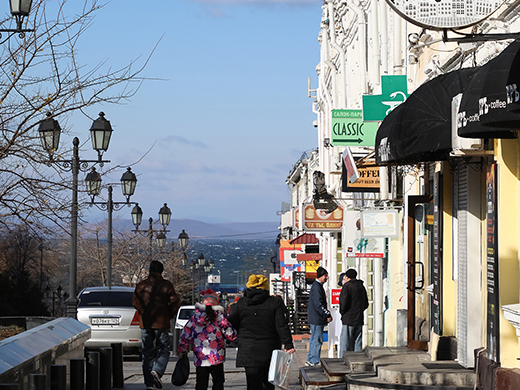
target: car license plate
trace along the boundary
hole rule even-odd
[[[119,323],[119,318],[91,318],[91,323],[94,325],[118,325]]]

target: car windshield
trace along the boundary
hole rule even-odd
[[[178,319],[183,320],[189,320],[193,314],[194,314],[195,310],[194,308],[181,308],[178,317]]]
[[[79,299],[79,303],[78,307],[91,307],[95,306],[106,307],[133,307],[132,303],[133,291],[86,291],[80,295]]]

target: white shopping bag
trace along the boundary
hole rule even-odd
[[[287,390],[289,386],[289,380],[290,364],[292,360],[292,354],[288,352],[281,350],[274,350],[272,354],[269,370],[268,378],[269,382],[276,386],[281,388]]]

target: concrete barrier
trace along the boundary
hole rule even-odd
[[[45,374],[47,378],[47,388],[50,384],[50,366],[60,364],[69,366],[71,359],[84,358],[84,342],[90,338],[90,327],[72,318],[59,318],[14,336],[0,341],[0,383],[18,383],[21,388],[27,388],[30,374]]]

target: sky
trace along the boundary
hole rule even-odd
[[[289,202],[289,192],[285,181],[293,166],[303,153],[317,147],[317,132],[313,125],[312,99],[308,97],[308,77],[314,89],[317,85],[316,66],[320,60],[318,39],[322,0],[172,0],[153,2],[113,0],[98,12],[91,27],[80,39],[80,58],[89,68],[104,60],[112,68],[122,67],[134,59],[139,66],[154,51],[142,75],[148,78],[130,101],[122,105],[109,105],[89,108],[89,115],[97,117],[97,111],[103,111],[114,129],[110,146],[104,157],[114,164],[125,166],[133,164],[132,171],[138,175],[138,186],[131,201],[138,202],[143,211],[143,220],[157,218],[159,209],[167,202],[174,219],[194,219],[210,223],[223,222],[263,222],[278,221],[282,202]],[[72,131],[83,141],[87,141],[90,122],[83,118],[72,124]],[[80,158],[91,159],[95,155],[88,143],[81,151]],[[94,208],[86,213],[93,219],[102,220],[107,217]],[[118,182],[125,168],[102,180]],[[130,208],[125,207],[113,217],[130,218]],[[125,201],[119,190],[114,188],[114,201]]]

